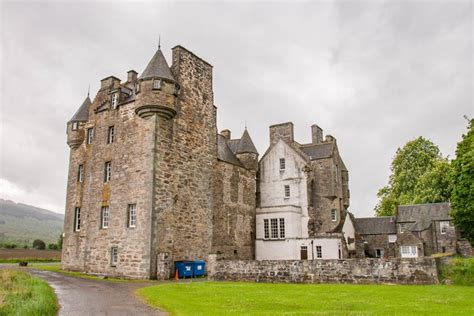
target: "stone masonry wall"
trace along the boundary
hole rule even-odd
[[[168,257],[168,261],[205,259],[211,251],[212,241],[212,230],[213,196],[212,191],[214,168],[216,162],[217,144],[216,113],[213,101],[212,78],[212,66],[182,47],[178,46],[173,49],[173,63],[171,69],[175,78],[180,86],[176,116],[170,120],[158,118],[156,134],[154,196],[154,224],[152,236],[152,261],[159,257]],[[152,277],[166,278],[166,275],[158,275],[155,269],[164,270],[152,262]]]
[[[226,259],[239,259],[250,260],[255,258],[255,193],[256,187],[255,172],[226,162],[218,161],[216,167],[213,190],[214,194],[213,237],[213,242],[212,253],[219,253],[219,258]]]
[[[357,284],[380,283],[415,284],[438,284],[438,274],[435,260],[431,258],[419,258],[409,259],[405,258],[381,259],[358,259],[336,260],[308,260],[290,261],[270,260],[260,261],[216,260],[215,255],[211,255],[208,260],[208,276],[209,280],[230,281],[277,282],[286,283],[352,283]]]

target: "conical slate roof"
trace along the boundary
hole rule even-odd
[[[158,49],[139,78],[140,79],[148,79],[157,77],[170,80],[175,81],[172,74],[170,69],[160,48]]]
[[[88,95],[79,108],[73,116],[70,121],[70,122],[79,121],[83,121],[83,122],[88,120],[89,111],[89,107],[91,104],[92,103]]]
[[[240,140],[239,145],[237,149],[237,154],[246,153],[253,153],[258,154],[258,152],[252,141],[248,132],[246,128]]]

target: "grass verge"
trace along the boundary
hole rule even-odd
[[[0,258],[0,263],[18,263],[24,261],[30,263],[36,263],[55,262],[60,262],[60,259],[44,258],[10,258],[6,259]]]
[[[114,278],[108,277],[106,278],[98,276],[85,274],[80,272],[72,271],[67,271],[61,270],[60,264],[56,264],[52,265],[34,265],[27,267],[30,268],[39,270],[50,271],[60,273],[66,275],[82,278],[87,279],[119,283],[138,282],[142,282],[145,280],[135,280],[118,278]]]
[[[167,283],[139,289],[135,293],[149,305],[166,310],[172,315],[301,315],[306,314],[317,315],[474,315],[474,287],[432,285],[424,286],[378,285],[318,284],[281,284],[259,283],[229,282],[195,282],[193,283]]]
[[[42,315],[46,316],[51,315],[56,315],[59,307],[53,289],[44,281],[38,278],[33,277],[28,273],[24,271],[14,270],[0,269],[0,315]]]
[[[440,280],[451,280],[452,283],[456,285],[463,285],[474,286],[474,257],[472,258],[453,258],[442,264],[440,270]]]

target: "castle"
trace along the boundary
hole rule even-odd
[[[349,201],[348,171],[340,155],[335,137],[328,135],[323,140],[323,130],[316,125],[311,126],[312,143],[300,144],[294,139],[292,122],[270,126],[270,146],[260,159],[249,132],[245,130],[240,138],[232,138],[229,130],[217,131],[211,65],[182,46],[172,48],[172,63],[170,67],[159,47],[140,76],[133,70],[128,71],[125,83],[113,76],[101,80],[101,86],[93,100],[87,97],[67,125],[67,140],[70,150],[62,260],[62,268],[96,274],[134,278],[168,279],[173,275],[175,261],[206,259],[212,253],[222,260],[275,260],[336,259],[363,257],[364,237],[356,231],[361,226],[348,211]]]

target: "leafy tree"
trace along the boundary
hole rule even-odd
[[[457,144],[456,157],[452,163],[452,178],[453,188],[451,198],[452,215],[454,219],[455,224],[458,228],[463,236],[468,239],[474,244],[474,129],[474,119],[469,119],[468,133],[463,135],[461,141]]]
[[[390,176],[388,185],[380,189],[377,194],[379,201],[375,209],[377,216],[386,216],[395,215],[397,206],[403,204],[424,203],[446,201],[449,199],[449,185],[446,188],[446,183],[449,183],[449,174],[443,173],[449,166],[449,162],[442,158],[439,148],[429,140],[422,137],[418,137],[404,145],[404,147],[398,149],[391,165],[392,174]],[[429,186],[434,184],[438,186],[433,189]]]
[[[46,244],[44,243],[45,242],[39,239],[35,239],[37,240],[34,240],[33,244],[33,248],[41,250],[44,250],[46,248]]]
[[[63,233],[61,233],[58,239],[57,245],[59,250],[61,250],[63,246]]]
[[[58,248],[57,244],[52,244],[52,243],[48,245],[48,249],[53,250],[57,250]]]

